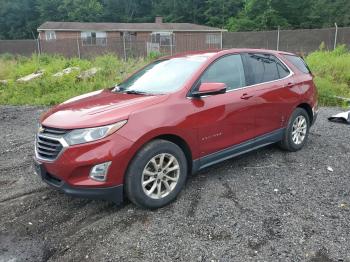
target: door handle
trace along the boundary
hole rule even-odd
[[[286,84],[285,87],[288,88],[292,88],[294,85],[294,83],[290,82]]]
[[[249,98],[253,97],[253,95],[249,95],[246,93],[245,93],[239,98],[246,100],[251,99]]]

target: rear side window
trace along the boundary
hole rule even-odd
[[[224,57],[217,60],[212,64],[210,66],[201,77],[201,82],[204,83],[218,82],[226,84],[228,90],[236,89],[242,87],[246,85],[245,77],[243,63],[240,55],[228,55]]]
[[[285,65],[284,65],[280,62],[276,63],[277,65],[277,69],[279,73],[279,78],[283,78],[289,75],[290,73],[290,72]]]
[[[303,59],[300,57],[292,55],[284,55],[284,57],[300,70],[302,72],[306,74],[310,74],[311,72],[309,68]]]
[[[253,53],[249,53],[244,55],[247,68],[246,73],[247,81],[249,81],[249,85],[257,84],[271,81],[280,79],[288,76],[290,72],[286,66],[278,60],[275,56],[267,54]]]

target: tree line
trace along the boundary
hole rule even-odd
[[[165,22],[188,22],[223,28],[233,31],[275,30],[279,25],[281,29],[313,28],[332,27],[335,22],[340,26],[350,26],[350,0],[344,0],[237,0],[0,0],[0,39],[10,39],[33,38],[37,36],[36,28],[45,21],[69,21],[92,22],[154,22],[154,16],[162,16]]]

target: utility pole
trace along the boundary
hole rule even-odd
[[[77,42],[77,48],[79,60],[81,57],[80,49],[79,38],[77,34],[76,44]]]
[[[279,47],[280,37],[280,26],[278,26],[277,31],[277,51],[279,51]]]
[[[125,36],[126,38],[126,32],[123,32],[123,43],[124,57],[125,62],[127,60],[126,45]]]
[[[334,49],[336,49],[337,43],[338,28],[337,23],[335,23],[335,34],[334,45]]]

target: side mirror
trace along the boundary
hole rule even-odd
[[[203,96],[212,95],[222,94],[226,92],[226,84],[217,82],[218,83],[201,83],[198,89],[199,90],[194,92],[191,94],[195,97],[199,97]]]

